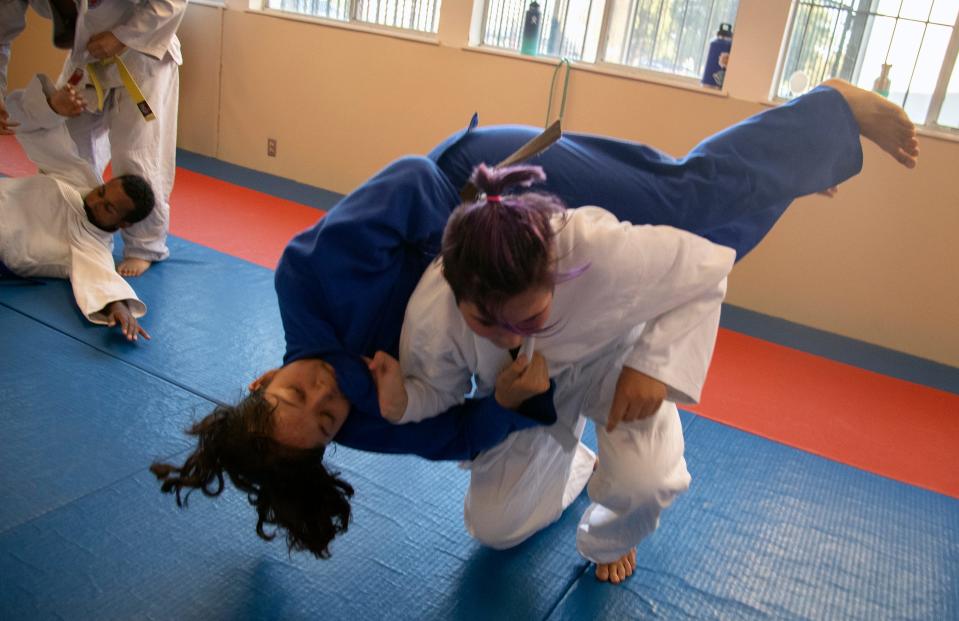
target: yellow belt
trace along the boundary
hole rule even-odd
[[[87,64],[87,73],[94,87],[97,97],[97,110],[102,112],[106,94],[98,75],[97,70],[115,64],[123,84],[126,90],[135,103],[145,121],[154,121],[156,117],[141,91],[132,75],[121,58],[115,56]]]

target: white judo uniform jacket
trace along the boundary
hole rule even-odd
[[[102,183],[88,163],[78,156],[62,119],[47,105],[47,95],[52,93],[55,87],[44,76],[37,76],[27,88],[10,94],[6,102],[12,119],[21,123],[16,134],[31,160],[37,163],[43,174],[22,178],[0,179],[0,260],[16,274],[27,277],[69,278],[80,311],[93,323],[106,324],[109,318],[101,311],[111,302],[125,299],[133,316],[139,318],[146,314],[146,307],[123,277],[116,272],[112,254],[113,234],[100,229],[88,220],[83,205],[83,196]]]
[[[85,50],[92,35],[104,32],[111,32],[129,49],[120,55],[136,81],[147,80],[157,61],[171,60],[178,65],[182,63],[180,44],[176,32],[185,12],[187,0],[79,0],[77,28],[74,47],[65,65],[62,80],[68,79],[74,68],[83,66],[97,60]],[[115,68],[104,72],[107,87],[123,87]]]
[[[180,44],[176,32],[185,13],[187,0],[78,0],[78,17],[74,46],[63,68],[57,85],[64,85],[78,68],[85,72],[79,86],[90,111],[68,120],[67,125],[80,155],[91,163],[99,175],[111,160],[114,174],[137,174],[145,178],[154,190],[156,206],[148,218],[122,231],[125,255],[153,261],[163,260],[169,256],[166,240],[169,227],[169,199],[174,183],[179,83],[178,70],[182,60]],[[85,50],[91,37],[102,32],[111,32],[128,48],[119,55],[157,118],[147,123],[124,86],[116,65],[100,68],[97,72],[106,95],[103,111],[96,111],[96,95],[86,65],[97,60]]]
[[[558,518],[588,482],[592,504],[583,515],[577,534],[577,548],[587,558],[600,564],[615,561],[657,527],[660,511],[689,486],[680,420],[674,402],[698,403],[715,343],[727,276],[734,262],[736,252],[689,233],[665,226],[634,226],[599,208],[585,207],[569,211],[565,225],[557,220],[556,252],[559,274],[587,268],[581,275],[556,285],[549,323],[556,326],[535,338],[535,349],[545,357],[556,386],[554,398],[558,419],[554,425],[517,432],[473,461],[465,511],[467,530],[489,546],[513,546]],[[512,361],[509,354],[471,332],[463,319],[437,261],[424,274],[407,307],[400,345],[400,357],[409,403],[403,422],[423,419],[462,401],[474,373],[478,397],[493,394],[498,373]],[[622,423],[611,433],[604,430],[619,374],[625,365],[660,380],[667,386],[668,400],[653,417],[631,423]],[[579,443],[585,416],[595,420],[601,456],[595,471],[592,453]]]
[[[615,359],[619,366],[628,366],[666,383],[670,401],[686,403],[698,403],[716,338],[721,303],[725,295],[726,279],[735,259],[735,251],[678,229],[660,226],[634,226],[595,206],[569,210],[566,225],[556,222],[559,229],[555,240],[559,274],[587,267],[582,274],[556,286],[548,324],[558,325],[535,339],[535,347],[548,361],[551,378],[557,381],[556,401],[560,427],[573,425],[584,401],[595,396],[608,369],[596,369],[597,376],[589,373],[597,361]],[[472,332],[463,320],[439,262],[434,262],[423,276],[407,307],[400,345],[400,362],[406,381],[409,404],[403,423],[431,417],[463,401],[475,373],[478,398],[493,394],[497,375],[511,360],[510,354]]]

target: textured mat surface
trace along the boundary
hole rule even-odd
[[[145,467],[153,458],[181,451],[190,444],[181,432],[196,411],[208,410],[210,403],[0,305],[0,404],[0,426],[4,431],[0,446],[0,489],[4,490],[0,511],[0,532],[93,492]],[[0,583],[11,576],[0,571]]]
[[[549,618],[553,620],[610,619],[957,619],[959,610],[959,501],[891,481],[698,418],[687,429],[687,457],[694,485],[664,516],[659,530],[638,547],[638,572],[622,587],[599,584],[589,575],[581,576]]]
[[[543,619],[587,565],[575,553],[573,542],[576,511],[516,549],[501,553],[478,547],[463,531],[461,513],[467,474],[451,463],[437,464],[410,457],[385,457],[339,449],[332,460],[357,488],[351,530],[334,545],[332,561],[318,561],[301,554],[289,557],[282,542],[264,543],[254,536],[255,515],[240,494],[231,493],[215,500],[195,496],[186,512],[176,510],[170,497],[161,495],[145,470],[0,535],[0,599],[7,619],[316,619]]]
[[[170,203],[176,207],[171,212],[171,233],[192,241],[273,269],[286,245],[295,234],[315,223],[325,212],[307,206],[213,178],[181,167],[177,171],[176,185]]]
[[[143,322],[153,339],[131,344],[119,337],[119,331],[89,324],[77,310],[67,281],[47,280],[43,286],[0,286],[0,303],[21,312],[98,349],[116,356],[141,369],[191,390],[214,401],[233,401],[242,395],[246,384],[268,368],[281,362],[284,342],[273,284],[273,271],[189,242],[171,237],[172,258],[151,268],[142,276],[130,281],[148,307],[148,313]]]

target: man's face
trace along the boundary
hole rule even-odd
[[[263,398],[276,407],[273,411],[273,437],[278,443],[295,448],[309,449],[330,443],[345,421],[350,409],[350,403],[339,390],[333,368],[321,359],[300,359],[268,373],[252,383],[251,388],[263,387]]]
[[[121,180],[115,179],[94,189],[84,197],[84,207],[88,220],[103,231],[113,232],[128,225],[125,218],[135,209],[132,200],[124,193]]]

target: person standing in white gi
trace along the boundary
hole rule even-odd
[[[100,175],[111,158],[114,175],[134,174],[144,177],[155,191],[157,203],[152,215],[143,222],[123,230],[124,259],[116,268],[122,275],[133,276],[141,274],[154,262],[165,259],[169,254],[166,242],[169,226],[169,199],[174,179],[179,76],[178,69],[182,59],[176,31],[185,11],[187,0],[79,0],[78,17],[73,48],[58,82],[61,86],[67,83],[78,68],[85,71],[80,85],[89,109],[66,123],[82,158],[90,161]],[[97,101],[92,82],[86,70],[87,64],[115,56],[122,59],[156,117],[154,121],[147,122],[124,86],[116,65],[110,65],[99,70],[104,91],[103,111],[89,110],[90,104]]]
[[[7,79],[12,41],[25,29],[26,23],[25,16],[28,5],[33,7],[35,11],[43,17],[50,18],[50,6],[46,0],[0,0],[0,135],[11,135],[15,125],[10,125],[9,116],[4,101],[7,91]]]
[[[565,211],[557,198],[537,193],[499,196],[509,187],[546,179],[539,167],[523,166],[492,171],[481,165],[471,180],[487,194],[480,202],[460,206],[452,215],[444,235],[442,258],[426,271],[408,304],[400,344],[400,365],[380,351],[369,364],[378,385],[382,415],[395,422],[410,422],[432,416],[463,400],[473,375],[478,397],[494,394],[508,408],[543,391],[551,376],[555,381],[556,424],[517,432],[473,461],[464,514],[468,532],[483,543],[499,549],[514,546],[557,519],[588,483],[592,503],[581,519],[577,536],[579,553],[597,564],[597,578],[618,583],[635,568],[635,545],[656,528],[660,512],[690,485],[683,453],[684,443],[676,402],[697,403],[714,347],[727,276],[736,258],[733,250],[672,227],[632,225],[595,206]],[[597,422],[600,457],[594,474],[595,456],[580,441],[586,416]]]
[[[113,233],[149,216],[154,206],[153,193],[146,181],[135,175],[120,176],[103,185],[89,163],[79,156],[64,124],[64,116],[79,113],[84,104],[71,86],[57,90],[45,76],[37,76],[26,89],[9,94],[7,104],[11,117],[19,125],[16,135],[30,158],[40,166],[44,174],[18,178],[0,179],[0,278],[5,268],[17,276],[65,278],[70,280],[77,304],[85,317],[93,323],[119,327],[128,340],[136,340],[139,336],[150,337],[137,321],[148,309],[115,268],[112,253]]]

